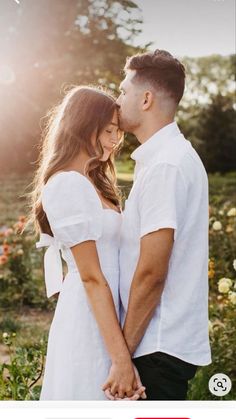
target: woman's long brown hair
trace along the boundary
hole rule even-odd
[[[120,195],[116,183],[116,177],[114,165],[114,152],[105,163],[99,160],[103,153],[99,140],[99,135],[111,121],[116,107],[115,99],[109,94],[99,88],[84,86],[75,86],[67,93],[62,102],[51,111],[43,137],[43,141],[38,162],[38,167],[32,184],[34,188],[30,194],[30,213],[27,224],[33,223],[35,228],[36,233],[41,232],[53,235],[46,214],[43,209],[41,196],[43,187],[52,175],[59,171],[66,169],[69,165],[82,150],[86,151],[91,158],[87,165],[85,173],[88,176],[104,198],[116,206],[120,206]],[[96,151],[92,144],[91,139],[96,132],[97,148]],[[100,153],[98,156],[98,149]]]

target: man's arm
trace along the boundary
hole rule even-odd
[[[159,302],[163,291],[168,270],[168,266],[174,240],[174,229],[168,228],[164,228],[148,234],[141,238],[140,255],[136,270],[133,279],[130,291],[128,308],[123,331],[124,335],[126,341],[131,355],[133,354],[141,340]]]

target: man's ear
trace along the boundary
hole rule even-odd
[[[144,93],[142,107],[143,110],[148,110],[152,104],[154,99],[153,93],[150,91],[145,91]]]

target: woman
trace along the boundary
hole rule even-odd
[[[116,185],[113,158],[121,140],[115,101],[111,96],[99,89],[84,86],[71,89],[62,102],[54,111],[49,122],[40,158],[39,168],[35,178],[35,187],[32,196],[32,217],[41,234],[37,247],[50,246],[45,254],[45,277],[48,298],[59,291],[59,296],[49,335],[45,372],[40,400],[106,400],[103,389],[109,388],[113,397],[138,399],[143,393],[144,389],[135,374],[130,355],[119,325],[119,307],[118,288],[119,272],[118,257],[119,235],[121,222],[120,199]],[[63,276],[60,250],[67,265],[67,273],[63,281]]]

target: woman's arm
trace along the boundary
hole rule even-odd
[[[132,364],[131,357],[125,341],[118,321],[110,288],[102,272],[99,261],[95,241],[87,241],[70,248],[74,257],[89,300],[95,317],[112,362],[112,366],[107,380],[103,387],[103,390],[110,388],[111,394],[115,396],[117,394],[122,398],[125,396],[132,397],[137,387],[137,382]]]

